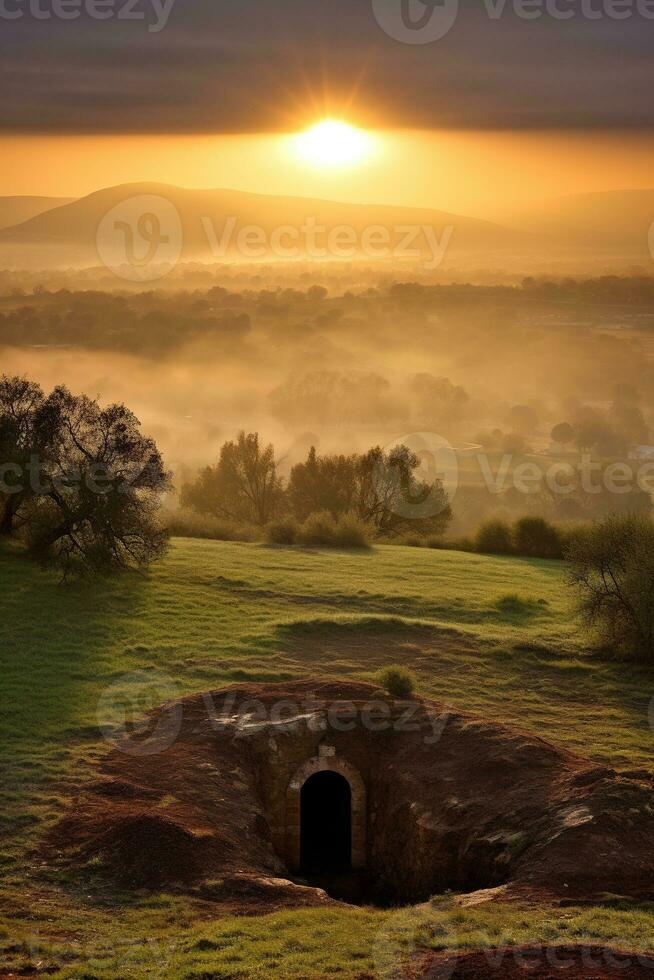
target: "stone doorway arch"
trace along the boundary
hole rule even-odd
[[[357,769],[346,761],[328,754],[323,746],[320,755],[304,763],[294,774],[287,789],[286,806],[286,860],[290,870],[299,871],[301,864],[301,795],[304,784],[313,775],[323,772],[334,772],[344,777],[349,784],[351,793],[351,853],[352,869],[357,870],[365,868],[367,863],[367,805],[365,784]]]

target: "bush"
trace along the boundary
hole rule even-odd
[[[633,658],[650,659],[654,656],[654,524],[650,519],[636,515],[627,517],[612,516],[589,527],[580,529],[572,534],[565,554],[570,563],[569,582],[577,593],[579,610],[587,625],[595,629],[603,644]]]
[[[166,525],[171,536],[224,541],[253,541],[257,539],[259,532],[252,527],[218,519],[209,515],[200,515],[184,509],[180,509],[166,516]]]
[[[349,514],[345,514],[340,517],[337,522],[334,543],[336,547],[349,548],[357,548],[362,549],[370,547],[370,534],[369,527],[355,515]]]
[[[298,536],[298,540],[302,545],[324,547],[333,546],[336,534],[336,523],[332,515],[326,511],[311,514],[299,528]]]
[[[516,593],[510,593],[502,596],[496,601],[495,606],[498,611],[503,614],[509,616],[524,616],[538,611],[548,606],[547,600],[537,600],[531,597],[524,597]]]
[[[299,528],[297,534],[297,539],[302,545],[320,547],[349,548],[366,548],[370,546],[369,529],[367,525],[354,515],[350,514],[342,515],[336,522],[330,512],[324,511],[310,515]]]
[[[377,679],[380,685],[391,695],[395,698],[407,698],[411,696],[415,693],[417,686],[417,680],[414,674],[410,671],[402,666],[392,665],[381,670],[377,675]]]
[[[497,519],[487,521],[480,526],[475,539],[475,550],[482,553],[504,555],[513,552],[513,537],[510,525],[504,521]]]
[[[269,524],[266,530],[266,539],[270,544],[287,546],[295,544],[298,538],[299,526],[297,522],[292,518],[276,520]]]
[[[561,537],[557,528],[542,518],[536,517],[526,517],[517,521],[514,530],[514,541],[515,551],[522,556],[550,559],[563,558],[563,546]]]

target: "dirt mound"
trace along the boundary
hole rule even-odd
[[[625,980],[650,980],[654,975],[654,958],[638,953],[621,951],[599,946],[522,946],[518,947],[497,948],[462,954],[431,954],[418,965],[407,968],[402,980],[485,980],[490,977],[505,980],[564,980],[575,977],[579,980],[602,980],[619,977]]]
[[[49,854],[71,866],[91,866],[120,881],[140,886],[211,890],[213,881],[239,880],[244,902],[290,902],[287,885],[281,891],[272,882],[297,877],[299,867],[301,786],[311,773],[336,770],[352,784],[354,844],[367,878],[367,898],[381,904],[420,901],[449,889],[460,893],[508,885],[508,894],[534,894],[572,901],[610,893],[643,898],[654,894],[654,789],[642,772],[635,778],[589,762],[525,732],[420,698],[399,703],[372,685],[331,681],[244,685],[182,699],[172,706],[179,721],[168,744],[149,752],[142,744],[123,741],[104,761],[99,779],[82,794],[49,842]],[[325,901],[319,889],[289,886],[298,905]],[[171,717],[171,704],[152,714],[155,730],[158,717]],[[226,895],[224,887],[212,889],[218,900]]]
[[[111,869],[112,876],[123,885],[139,888],[157,888],[195,880],[201,874],[202,840],[172,821],[156,815],[139,814],[120,818],[108,824],[107,828],[87,843],[88,854],[101,861],[106,868]]]

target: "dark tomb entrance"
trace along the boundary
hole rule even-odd
[[[313,775],[306,780],[301,791],[301,867],[306,875],[328,875],[349,872],[352,862],[352,797],[350,785],[346,778],[334,771],[323,771]]]

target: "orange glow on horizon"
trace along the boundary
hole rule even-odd
[[[309,163],[297,150],[298,133],[231,136],[104,136],[100,137],[0,136],[0,151],[5,164],[0,195],[33,195],[79,197],[104,187],[136,182],[159,182],[194,188],[228,188],[266,194],[330,199],[353,203],[391,204],[440,209],[468,216],[506,220],[513,209],[567,193],[652,188],[651,169],[654,137],[646,134],[580,133],[531,133],[375,131],[351,128],[367,141],[365,155],[340,165]]]

